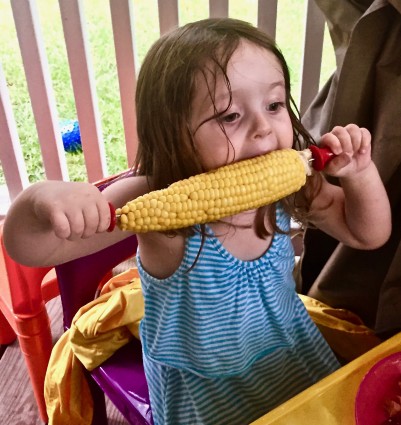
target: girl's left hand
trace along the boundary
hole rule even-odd
[[[344,127],[338,126],[334,127],[332,131],[323,135],[321,139],[321,145],[330,148],[332,152],[336,155],[327,165],[324,170],[328,174],[335,177],[351,177],[357,174],[367,168],[371,162],[371,133],[365,128],[361,128],[354,124],[350,124]]]

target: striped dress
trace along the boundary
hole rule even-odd
[[[199,425],[248,424],[270,410],[335,370],[338,366],[336,359],[313,323],[296,293],[293,277],[294,255],[289,235],[275,234],[268,252],[254,261],[242,261],[232,256],[215,237],[207,237],[195,267],[188,272],[198,253],[201,242],[200,234],[187,239],[184,257],[181,265],[171,277],[161,280],[150,276],[143,268],[138,254],[138,264],[145,300],[145,316],[141,323],[141,335],[144,357],[144,364],[149,388],[153,417],[155,425]],[[289,217],[278,207],[277,222],[281,229],[289,229]]]

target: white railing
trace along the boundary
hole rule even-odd
[[[35,122],[46,179],[69,179],[60,131],[57,110],[41,30],[37,7],[35,0],[11,0],[10,2]],[[95,81],[89,51],[86,23],[81,0],[58,0],[77,114],[79,123],[87,177],[89,181],[96,181],[108,175],[107,162],[100,122],[98,101],[96,95]],[[112,28],[126,148],[127,164],[132,164],[135,155],[137,143],[134,100],[138,65],[136,59],[136,41],[134,35],[132,0],[109,0]],[[0,159],[10,199],[13,200],[21,190],[29,184],[12,105],[0,59]],[[313,0],[306,0],[303,52],[299,108],[302,113],[318,91],[321,67],[324,32],[324,18]],[[278,4],[278,0],[258,0],[257,5],[257,25],[275,38]],[[159,22],[154,22],[162,34],[170,29],[179,25],[179,0],[158,0]],[[209,0],[209,16],[214,17],[224,17],[229,15],[229,0]],[[1,43],[8,43],[3,38]]]

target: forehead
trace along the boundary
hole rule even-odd
[[[245,72],[244,78],[252,74],[256,74],[262,76],[262,80],[273,78],[275,79],[280,78],[284,79],[282,66],[279,60],[273,52],[251,42],[243,40],[233,54],[227,66],[227,72],[229,76],[238,73]]]
[[[229,77],[236,73],[241,72],[244,67],[247,71],[245,76],[246,76],[255,71],[261,70],[265,78],[274,77],[280,77],[284,78],[282,64],[273,52],[259,45],[257,45],[247,40],[241,40],[238,46],[230,57],[225,71]],[[220,59],[218,64],[210,60],[205,62],[203,72],[204,70],[208,79],[222,78],[222,68],[224,68],[223,52],[220,56]]]
[[[258,45],[242,40],[234,52],[228,62],[226,71],[226,77],[229,81],[230,89],[234,92],[239,89],[245,89],[255,87],[265,88],[268,89],[278,84],[285,88],[284,74],[281,63],[274,53]],[[226,98],[228,94],[227,82],[219,63],[218,65],[210,61],[205,64],[203,71],[198,73],[195,79],[195,89],[193,101],[200,106],[206,107],[213,98],[215,102],[221,97]]]

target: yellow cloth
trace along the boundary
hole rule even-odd
[[[83,364],[87,370],[91,370],[99,365],[108,358],[118,349],[131,340],[134,336],[139,337],[139,324],[144,312],[144,304],[139,280],[136,269],[131,269],[111,279],[102,290],[100,297],[80,309],[74,317],[70,330],[65,332],[53,348],[45,379],[45,398],[50,425],[72,424],[77,425],[90,425],[93,414],[93,402],[87,382],[83,372]]]
[[[332,349],[338,357],[346,362],[353,360],[382,342],[371,329],[365,326],[359,316],[345,309],[333,308],[313,298],[303,295],[299,295],[311,317]]]
[[[90,425],[93,414],[93,401],[83,371],[83,366],[90,371],[107,359],[118,349],[131,340],[133,335],[139,338],[139,324],[144,312],[144,302],[136,269],[131,269],[109,280],[102,290],[101,296],[80,309],[74,317],[70,330],[66,331],[56,344],[52,352],[45,380],[45,396],[50,425],[72,424],[77,425]],[[345,310],[334,309],[308,297],[300,296],[313,319],[338,355],[347,360],[362,353],[380,341],[375,337],[372,331],[364,326],[358,317]]]

